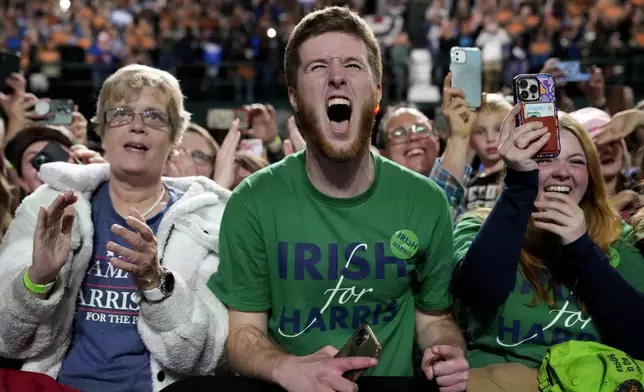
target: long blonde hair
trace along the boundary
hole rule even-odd
[[[558,115],[560,129],[570,131],[579,141],[586,156],[589,179],[588,187],[579,204],[584,213],[588,236],[609,256],[609,246],[619,238],[622,232],[621,219],[617,212],[611,207],[604,184],[597,151],[591,138],[581,125],[568,114],[560,111]],[[544,244],[543,234],[535,227],[531,218],[525,235],[520,257],[520,266],[522,274],[528,280],[535,291],[535,296],[529,306],[534,306],[543,301],[551,306],[555,306],[555,279],[544,257],[544,249],[553,249],[552,244]],[[483,220],[489,215],[490,209],[479,209],[466,215],[474,215]],[[555,255],[561,248],[555,246],[555,251],[545,256]],[[544,273],[546,277],[546,285],[542,283]]]

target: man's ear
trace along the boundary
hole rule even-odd
[[[295,112],[298,112],[297,101],[297,97],[295,89],[291,88],[293,87],[288,87],[288,90],[289,100],[292,107]]]

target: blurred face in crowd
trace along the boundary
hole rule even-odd
[[[208,141],[197,132],[188,131],[184,133],[179,150],[186,158],[191,160],[194,166],[196,174],[202,176],[209,178],[213,178],[215,152]]]
[[[235,179],[234,182],[233,186],[231,190],[233,190],[246,178],[252,174],[252,172],[248,170],[248,169],[238,163],[236,163]]]
[[[566,129],[561,129],[560,134],[561,154],[557,157],[553,158],[541,159],[537,161],[539,168],[539,199],[544,192],[556,192],[568,194],[577,204],[581,201],[588,188],[589,181],[588,160],[584,150],[581,144],[575,135],[570,131]]]
[[[55,141],[43,140],[41,141],[37,141],[29,145],[24,152],[21,159],[21,176],[18,180],[20,187],[24,190],[26,194],[29,194],[36,190],[43,182],[38,177],[38,168],[34,167],[32,161],[50,142],[57,143],[69,154],[73,153],[69,148]],[[68,160],[69,163],[75,163],[71,155]]]
[[[416,109],[399,109],[386,124],[385,133],[385,148],[384,155],[391,160],[416,172],[428,176],[439,152],[439,143],[438,138],[428,118]]]
[[[368,61],[367,47],[361,39],[351,35],[339,32],[329,32],[311,38],[303,42],[299,49],[300,65],[298,72],[296,89],[289,88],[290,101],[296,112],[300,128],[308,142],[322,153],[323,157],[336,162],[344,162],[354,159],[368,149],[375,117],[374,111],[381,99],[381,85],[376,83]]]
[[[505,113],[487,110],[483,110],[478,115],[475,126],[470,137],[470,145],[485,166],[488,167],[493,165],[500,160],[500,156],[497,151],[497,143],[500,127],[505,117]]]
[[[105,128],[103,142],[106,160],[110,163],[112,172],[122,175],[133,176],[151,179],[160,178],[172,146],[170,120],[167,111],[167,99],[150,87],[146,86],[126,100],[121,100],[109,106],[105,112]]]
[[[625,153],[622,140],[618,140],[598,147],[598,150],[602,174],[605,179],[609,180],[616,177],[620,173],[624,160],[624,155]]]

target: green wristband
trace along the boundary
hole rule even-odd
[[[45,285],[37,284],[33,283],[30,279],[28,275],[28,270],[24,272],[23,280],[25,285],[27,289],[34,293],[39,294],[45,294],[49,292],[53,286],[55,282],[55,281]]]

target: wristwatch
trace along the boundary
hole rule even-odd
[[[171,295],[173,291],[175,285],[175,281],[173,273],[168,269],[166,267],[162,267],[163,271],[158,283],[157,287],[152,289],[143,291],[142,293],[146,301],[153,303],[157,303],[162,301]]]

